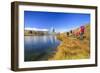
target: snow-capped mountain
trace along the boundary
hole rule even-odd
[[[38,31],[50,31],[48,29],[44,29],[36,28],[25,28],[25,30],[29,30]]]

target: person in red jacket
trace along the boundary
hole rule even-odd
[[[85,27],[83,26],[81,26],[80,29],[81,33],[84,34]]]
[[[80,39],[83,39],[83,36],[85,31],[85,27],[83,26],[81,26],[80,29]]]

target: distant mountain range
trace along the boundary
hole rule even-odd
[[[24,35],[27,36],[42,35],[46,35],[53,34],[55,33],[55,30],[52,28],[51,30],[47,29],[34,28],[25,28],[24,31]]]
[[[48,35],[49,34],[49,30],[48,29],[44,29],[34,28],[25,28],[24,31],[24,35],[27,36],[34,36],[38,35],[39,36],[44,35]]]
[[[36,28],[25,28],[25,30],[37,31],[50,31],[48,29],[44,29]]]

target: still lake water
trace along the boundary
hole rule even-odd
[[[47,35],[43,36],[25,36],[24,41],[24,49],[25,47],[24,54],[24,61],[35,61],[48,60],[48,57],[52,55],[52,54],[56,52],[56,49],[57,47],[60,43],[60,41],[56,39],[56,36],[52,35]]]

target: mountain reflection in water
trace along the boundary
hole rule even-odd
[[[24,50],[25,48],[24,53],[24,61],[35,61],[48,60],[48,57],[52,55],[52,54],[56,52],[56,49],[57,47],[60,43],[60,41],[56,39],[56,36],[52,35],[46,35],[42,36],[25,36],[24,39]]]

